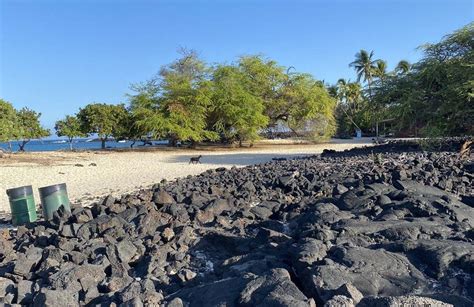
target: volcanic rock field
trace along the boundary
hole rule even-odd
[[[463,139],[447,139],[435,152],[422,151],[417,144],[400,142],[342,152],[327,151],[314,157],[274,161],[264,164],[240,168],[210,170],[200,175],[160,184],[117,199],[110,196],[89,208],[74,207],[71,215],[60,210],[51,222],[42,222],[0,231],[0,303],[42,306],[309,306],[474,306],[474,164],[472,155],[461,160],[458,153]]]

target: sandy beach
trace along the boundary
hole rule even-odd
[[[327,143],[319,144],[277,144],[271,141],[264,141],[251,148],[199,150],[180,149],[176,150],[161,149],[144,151],[138,150],[121,152],[111,151],[65,152],[29,152],[21,154],[14,154],[0,160],[0,211],[9,212],[9,204],[5,189],[27,185],[33,185],[35,192],[35,201],[39,203],[37,188],[58,183],[67,183],[69,195],[73,202],[79,202],[86,205],[101,197],[110,194],[117,196],[126,193],[158,183],[163,179],[172,180],[176,178],[199,174],[208,169],[220,167],[239,167],[266,162],[275,157],[293,157],[310,155],[320,153],[325,149],[343,150],[372,144],[369,138],[359,140],[333,140]],[[201,164],[189,164],[189,157],[202,155]]]

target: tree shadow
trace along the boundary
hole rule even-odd
[[[233,154],[207,155],[203,155],[200,161],[202,165],[210,164],[214,165],[241,166],[266,163],[275,160],[280,160],[300,158],[312,156],[313,154],[302,153],[298,154],[274,154],[252,153],[237,153]],[[189,164],[191,168],[195,164],[190,164],[190,159],[192,155],[185,155],[181,156],[174,156],[169,158],[165,162],[172,163]]]

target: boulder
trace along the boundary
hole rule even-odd
[[[153,198],[153,202],[159,205],[171,204],[174,203],[174,199],[169,193],[162,189],[159,189],[158,191],[154,193]]]
[[[40,263],[42,259],[42,255],[43,251],[41,248],[33,247],[29,247],[25,253],[19,254],[14,267],[13,272],[18,275],[25,277],[28,277],[31,271],[35,269]]]
[[[49,306],[53,307],[54,306],[78,306],[78,297],[77,293],[74,293],[70,291],[60,290],[43,289],[35,296],[33,304],[36,307]]]
[[[311,299],[308,299],[291,280],[290,275],[285,269],[273,269],[267,274],[262,276],[258,276],[251,280],[247,284],[240,294],[238,302],[239,306],[315,306],[315,302]]]
[[[15,285],[13,281],[9,279],[1,277],[0,278],[0,302],[5,299],[8,295],[9,294],[14,294],[15,292]]]
[[[327,264],[315,267],[313,281],[317,294],[322,297],[328,297],[335,290],[349,282],[356,286],[359,291],[365,296],[375,295],[384,296],[398,296],[413,293],[413,291],[424,291],[428,289],[429,283],[421,272],[403,255],[382,250],[373,250],[361,247],[337,247],[332,253],[332,261]]]
[[[324,304],[324,307],[354,307],[355,305],[352,299],[343,295],[337,295],[333,297]]]
[[[388,307],[411,306],[425,306],[448,307],[453,307],[453,305],[446,303],[433,299],[425,297],[415,296],[399,296],[397,297],[368,297],[363,299],[357,306],[364,307]]]

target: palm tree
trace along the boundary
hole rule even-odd
[[[356,59],[348,65],[355,68],[357,75],[357,80],[359,81],[363,78],[365,83],[367,82],[369,93],[369,99],[372,100],[372,96],[371,83],[375,75],[374,74],[377,68],[377,63],[381,60],[373,59],[374,53],[373,51],[369,52],[363,49],[362,49],[355,55]],[[376,135],[378,138],[378,123],[379,119],[376,115]],[[382,63],[378,65],[383,65]]]
[[[348,103],[352,105],[352,107],[354,115],[359,111],[360,107],[360,103],[362,99],[361,91],[361,87],[360,83],[356,82],[349,82],[347,85],[347,91],[346,89],[347,95],[346,93]]]
[[[408,61],[404,60],[401,60],[397,65],[395,68],[395,72],[396,72],[399,74],[406,74],[410,71],[411,67],[411,65]]]
[[[338,80],[336,85],[337,91],[337,97],[341,103],[345,103],[346,101],[346,90],[347,81],[343,78],[342,78]]]
[[[360,84],[357,82],[351,82],[344,79],[339,79],[337,83],[337,97],[340,103],[340,107],[347,117],[354,125],[358,130],[362,130],[360,128],[354,120],[354,117],[357,111],[358,107],[358,103],[361,98]]]
[[[362,49],[355,55],[356,59],[348,65],[355,68],[357,75],[357,79],[358,83],[363,77],[364,82],[367,82],[369,90],[369,94],[371,97],[371,83],[373,79],[374,74],[373,73],[376,68],[376,63],[379,61],[373,59],[374,53],[372,50],[370,53],[363,49]]]
[[[383,83],[383,82],[386,78],[388,74],[387,73],[387,65],[386,61],[382,60],[377,60],[375,68],[373,72],[373,75],[380,79],[381,82]]]

